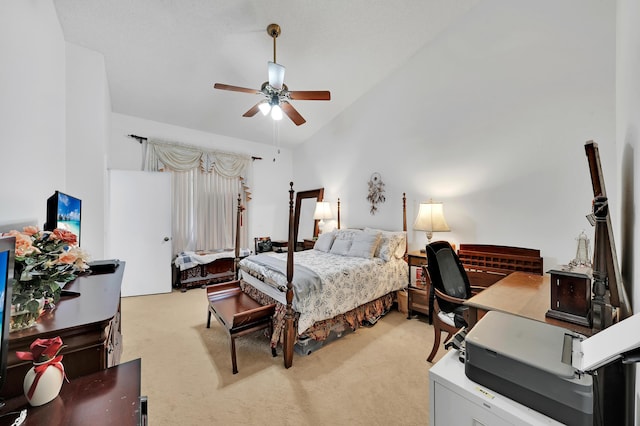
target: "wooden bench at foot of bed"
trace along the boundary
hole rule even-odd
[[[230,340],[233,375],[238,372],[236,359],[235,338],[239,337],[257,330],[268,328],[270,337],[272,333],[272,317],[275,310],[276,304],[262,305],[241,290],[239,280],[212,285],[206,287],[208,303],[207,328],[209,328],[212,313],[228,333]],[[276,357],[276,350],[272,347],[272,355]]]

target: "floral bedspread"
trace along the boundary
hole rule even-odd
[[[375,257],[370,259],[344,256],[313,250],[307,250],[294,253],[294,262],[315,271],[322,280],[322,292],[310,291],[309,297],[299,300],[294,297],[293,308],[299,314],[298,323],[298,334],[301,334],[316,322],[332,318],[350,311],[359,306],[406,286],[408,271],[406,262],[400,258],[387,261]],[[279,289],[286,289],[287,281],[285,276],[251,261],[252,255],[240,261],[241,268],[254,276],[265,278],[267,282],[273,282]],[[273,254],[286,261],[287,253]],[[296,277],[294,268],[294,282]]]

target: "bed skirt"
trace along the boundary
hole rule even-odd
[[[317,322],[306,330],[302,335],[296,335],[296,341],[301,337],[307,337],[319,341],[323,341],[327,339],[331,332],[340,333],[348,329],[354,331],[367,323],[372,324],[379,318],[390,310],[394,302],[394,293],[390,293],[381,297],[335,317]],[[271,337],[271,348],[277,347],[278,343],[283,343],[284,334],[286,306],[261,292],[245,281],[241,280],[241,289],[259,303],[264,305],[273,303],[277,304],[273,319],[273,334]],[[294,326],[297,330],[297,322],[299,314],[296,311],[294,321]]]

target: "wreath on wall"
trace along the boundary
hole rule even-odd
[[[371,203],[370,212],[371,215],[375,215],[377,209],[377,204],[385,202],[386,198],[384,194],[385,190],[384,188],[385,184],[383,182],[379,173],[374,172],[371,177],[368,183],[368,191],[367,200]]]

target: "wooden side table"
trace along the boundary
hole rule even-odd
[[[407,252],[408,273],[407,298],[407,319],[411,319],[413,311],[419,312],[428,316],[429,323],[431,323],[431,312],[429,302],[430,282],[428,276],[425,274],[422,275],[422,282],[412,283],[411,278],[412,270],[412,266],[420,268],[427,265],[426,253],[418,251]]]

